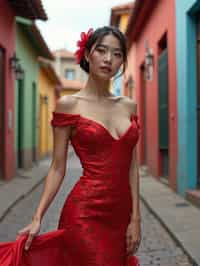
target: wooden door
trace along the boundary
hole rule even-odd
[[[32,84],[32,161],[35,162],[37,161],[37,140],[36,135],[38,130],[37,119],[37,107],[36,109],[37,103],[37,91],[36,84],[34,81]]]
[[[162,176],[164,177],[168,177],[168,163],[169,165],[168,158],[168,53],[166,48],[165,50],[163,50],[158,59],[158,77],[159,97],[158,109],[159,115],[159,147],[162,157]]]
[[[4,78],[5,72],[4,74],[5,59],[4,50],[0,48],[0,178],[4,177],[3,176],[3,153],[4,149],[3,145],[4,135],[3,128],[4,130],[3,123],[4,125],[3,117],[4,99]]]
[[[146,89],[146,74],[144,65],[143,64],[140,70],[140,74],[141,86],[142,104],[141,104],[143,111],[142,109],[143,123],[143,149],[144,153],[143,164],[146,165],[147,163],[147,110],[146,112],[147,108]]]
[[[17,80],[16,91],[16,114],[16,128],[15,126],[16,132],[16,137],[17,135],[16,142],[16,156],[17,156],[16,160],[16,164],[17,168],[23,168],[24,164],[23,157],[23,140],[24,136],[23,132],[24,118],[23,120],[24,104],[24,80],[20,79],[21,80]]]

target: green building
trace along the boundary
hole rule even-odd
[[[16,81],[15,88],[15,142],[16,162],[17,168],[27,168],[32,167],[33,163],[37,161],[38,133],[38,84],[39,66],[38,57],[43,57],[50,60],[54,59],[42,36],[33,21],[24,19],[20,17],[16,17],[16,55],[19,60],[19,64],[21,67],[21,77]]]

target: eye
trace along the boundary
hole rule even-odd
[[[119,58],[123,57],[122,56],[122,54],[117,52],[115,52],[114,55]]]
[[[105,53],[105,49],[99,47],[99,48],[96,49],[97,51],[101,53]]]

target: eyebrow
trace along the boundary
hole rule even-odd
[[[96,48],[100,46],[105,48],[109,48],[109,46],[102,44],[98,44]],[[120,48],[113,48],[113,50],[117,50],[122,52],[122,49]],[[112,47],[111,46],[111,48],[112,48]]]

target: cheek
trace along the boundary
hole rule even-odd
[[[113,65],[113,68],[117,70],[118,69],[123,65],[123,61],[124,60],[119,59],[115,60],[115,61]]]
[[[96,53],[94,52],[90,59],[91,63],[95,65],[98,64],[99,64],[100,60],[101,60],[100,56]]]

